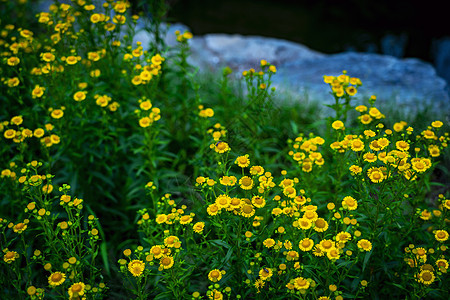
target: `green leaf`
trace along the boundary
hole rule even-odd
[[[364,271],[368,261],[373,251],[373,250],[371,251],[366,253],[364,258],[362,270]]]
[[[220,267],[221,270],[226,264],[227,264],[231,257],[233,253],[233,248],[229,248],[229,249]]]
[[[171,291],[167,291],[162,293],[161,293],[157,295],[154,299],[154,300],[163,299],[170,299],[171,297],[172,296],[173,296]]]
[[[231,247],[230,245],[225,242],[221,240],[211,240],[213,241],[209,241],[212,243],[226,248],[226,249],[230,249]]]
[[[105,269],[105,270],[109,277],[110,275],[110,269],[108,256],[107,249],[107,245],[105,241],[103,241],[100,246],[100,249],[101,255]]]

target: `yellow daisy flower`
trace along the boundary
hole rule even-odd
[[[132,260],[128,265],[128,269],[131,274],[135,277],[138,277],[142,275],[145,269],[145,264],[143,261],[139,260]]]

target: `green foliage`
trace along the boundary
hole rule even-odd
[[[2,3],[1,30],[0,161],[2,168],[0,184],[0,246],[3,256],[0,278],[2,298],[93,298],[136,299],[229,298],[269,298],[330,299],[377,297],[414,298],[445,297],[447,274],[449,151],[448,125],[436,120],[444,118],[424,108],[415,115],[404,115],[396,108],[375,108],[376,98],[358,99],[361,81],[344,73],[338,77],[324,76],[336,103],[329,106],[335,114],[324,118],[320,102],[300,103],[294,96],[279,92],[270,85],[277,68],[263,60],[259,66],[237,75],[228,67],[219,74],[204,74],[189,64],[191,32],[176,32],[177,46],[165,46],[161,24],[168,9],[164,1],[139,2],[138,8],[154,13],[145,28],[155,36],[150,45],[133,42],[138,15],[128,15],[128,2],[108,1],[103,6],[93,7],[89,1],[78,0],[69,5],[56,2],[47,11],[30,16],[23,8],[33,9],[26,1]]]

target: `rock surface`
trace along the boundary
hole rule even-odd
[[[365,96],[376,95],[379,103],[393,102],[409,109],[431,104],[433,108],[448,111],[450,107],[450,99],[446,81],[438,76],[432,65],[415,58],[400,59],[385,55],[349,52],[330,55],[323,54],[312,50],[302,45],[283,40],[256,36],[248,36],[220,34],[210,34],[200,37],[195,37],[191,42],[192,56],[190,62],[202,70],[206,69],[217,71],[224,66],[228,66],[239,73],[246,69],[259,67],[259,60],[264,59],[277,66],[277,75],[273,77],[274,84],[281,89],[296,93],[301,96],[307,94],[309,98],[330,103],[332,99],[329,94],[329,89],[323,82],[323,75],[332,75],[337,76],[345,69],[350,76],[359,77],[363,83],[358,95]]]
[[[332,103],[333,99],[329,94],[329,89],[323,81],[323,75],[330,75],[337,76],[345,69],[350,76],[358,77],[362,80],[363,86],[359,88],[358,94],[360,98],[376,94],[378,104],[391,103],[395,105],[404,107],[407,111],[413,111],[419,107],[431,105],[434,109],[450,113],[450,90],[445,80],[437,75],[436,71],[432,65],[415,58],[402,59],[387,55],[350,52],[329,55],[317,52],[297,43],[279,39],[256,36],[248,36],[224,34],[209,34],[202,36],[196,36],[190,42],[192,53],[189,62],[203,70],[219,72],[222,67],[229,66],[234,70],[238,77],[243,70],[253,68],[258,69],[261,58],[277,66],[277,74],[273,78],[273,83],[277,88],[294,94],[302,102],[307,94],[308,100],[317,100],[326,103]],[[175,45],[174,30],[184,31],[189,29],[181,24],[174,24],[168,28],[165,40],[169,46]],[[140,32],[138,38],[145,45],[150,38],[146,32]]]

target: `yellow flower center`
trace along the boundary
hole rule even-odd
[[[324,228],[325,226],[325,221],[321,219],[317,219],[315,223],[316,227],[320,228]]]
[[[315,218],[313,217],[315,216],[314,212],[310,211],[308,211],[305,213],[305,217],[309,219]]]
[[[210,272],[212,273],[209,275],[213,278],[217,278],[221,275],[220,274],[218,271],[214,270]]]
[[[421,170],[425,168],[425,165],[421,162],[417,162],[415,165],[416,169]]]
[[[238,198],[233,198],[231,201],[231,205],[236,206],[238,206],[240,203],[240,199]]]
[[[71,292],[77,293],[81,291],[82,291],[82,287],[81,284],[74,284],[71,289],[73,291]]]
[[[224,150],[226,148],[226,144],[222,142],[220,142],[215,146],[220,150]]]
[[[297,280],[297,285],[301,286],[305,286],[307,284],[307,280],[306,280],[302,278],[298,279]]]
[[[445,232],[441,231],[437,233],[437,237],[441,239],[445,238],[446,235]]]
[[[432,278],[432,273],[428,271],[424,272],[422,275],[422,279],[425,281],[430,281]]]
[[[59,282],[62,278],[63,277],[61,273],[54,273],[53,275],[52,273],[51,280],[51,281],[55,282]]]
[[[263,203],[263,199],[259,197],[256,197],[254,200],[255,203],[259,205],[261,205]]]
[[[252,206],[248,205],[244,205],[242,209],[244,213],[248,214],[252,212],[253,210]],[[255,201],[256,203],[256,200]]]
[[[252,182],[251,178],[245,177],[247,178],[243,178],[242,181],[242,185],[246,186],[250,186]]]
[[[171,259],[167,257],[166,257],[162,259],[161,262],[162,264],[167,266],[170,265],[171,261]]]
[[[328,241],[323,242],[322,246],[326,249],[331,248],[332,244],[331,242],[327,240]]]

